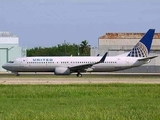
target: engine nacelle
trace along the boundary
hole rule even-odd
[[[56,67],[55,70],[54,74],[57,75],[70,75],[71,73],[70,69],[66,67]]]

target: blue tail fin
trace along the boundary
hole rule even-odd
[[[127,56],[130,57],[147,57],[150,51],[151,46],[153,38],[155,31],[155,29],[149,29],[148,31],[142,38],[134,47],[129,53]]]

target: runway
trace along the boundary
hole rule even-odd
[[[12,74],[6,73],[4,74],[0,74],[0,84],[8,85],[11,84],[34,84],[32,85],[39,84],[77,84],[103,84],[116,83],[120,83],[139,84],[160,84],[160,74],[122,74],[118,73],[104,74],[84,74],[83,77],[76,77],[75,74],[74,74],[70,76],[56,76],[52,74],[23,74],[19,76],[18,77]]]

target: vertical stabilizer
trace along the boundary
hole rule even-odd
[[[155,29],[149,29],[148,31],[142,38],[134,47],[129,53],[127,56],[130,57],[147,57],[150,51],[151,46],[153,38],[155,31]]]

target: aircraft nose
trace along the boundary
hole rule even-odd
[[[2,69],[3,68],[7,70],[8,69],[8,65],[7,64],[3,64],[5,65],[2,65]]]

